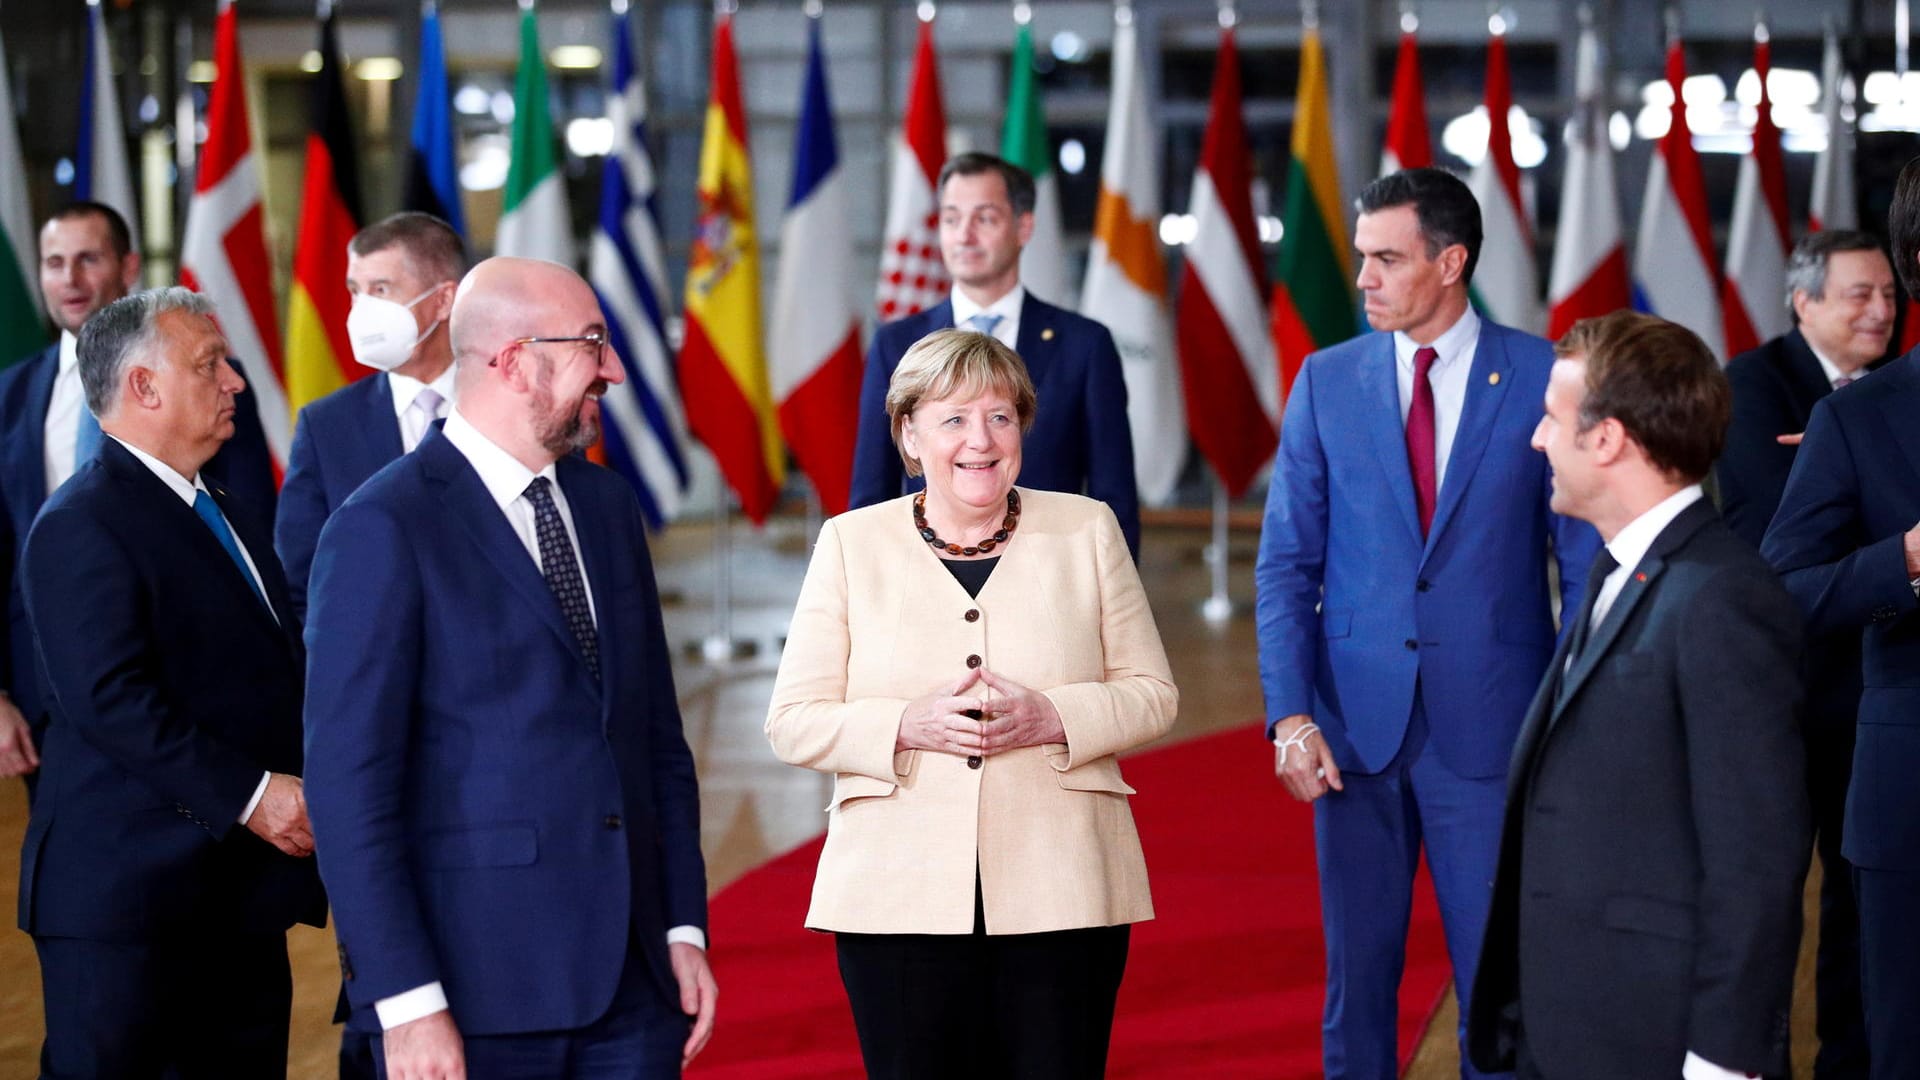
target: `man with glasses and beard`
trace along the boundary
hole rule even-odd
[[[694,762],[683,737],[639,504],[626,482],[575,454],[598,437],[601,394],[623,377],[593,291],[571,269],[535,260],[496,258],[479,264],[458,286],[451,313],[457,403],[442,427],[368,481],[334,513],[320,535],[309,588],[308,786],[323,879],[330,881],[353,1029],[384,1035],[376,1047],[384,1074],[396,1078],[566,1076],[595,1069],[626,1076],[676,1076],[710,1035],[716,990],[705,957],[706,902]]]

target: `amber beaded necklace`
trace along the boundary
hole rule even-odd
[[[1007,497],[1007,511],[1000,528],[990,537],[980,541],[977,545],[964,547],[947,541],[938,536],[928,524],[924,513],[925,491],[916,494],[912,503],[914,520],[921,536],[934,549],[950,554],[969,557],[994,551],[997,546],[1006,542],[1017,526],[1021,510],[1020,500],[1016,490],[1009,490]]]

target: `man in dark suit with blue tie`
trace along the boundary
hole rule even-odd
[[[457,232],[439,218],[420,212],[399,212],[358,232],[349,245],[346,287],[354,299],[347,328],[356,360],[374,373],[305,406],[298,416],[275,528],[275,546],[287,574],[296,612],[304,618],[308,577],[319,533],[326,520],[358,486],[393,459],[415,448],[434,420],[444,418],[453,396],[452,348],[446,324],[454,289],[466,269],[465,248]]]
[[[321,926],[326,908],[315,869],[302,789],[301,703],[304,656],[263,513],[208,481],[203,468],[234,431],[235,400],[242,387],[205,297],[178,287],[127,297],[104,307],[81,329],[77,357],[87,405],[106,435],[96,455],[48,500],[24,544],[21,579],[50,711],[41,782],[22,849],[20,926],[33,936],[41,966],[47,1028],[41,1073],[58,1077],[285,1076],[291,988],[284,932],[296,921]]]
[[[1920,583],[1920,371],[1920,358],[1911,352],[1816,405],[1762,550],[1805,613],[1811,635],[1863,633],[1861,691],[1841,850],[1852,866],[1859,919],[1862,1002],[1866,1020],[1870,1075],[1876,1079],[1920,1077],[1920,978],[1920,922],[1920,784]],[[1893,266],[1909,298],[1920,299],[1920,163],[1917,157],[1900,171],[1888,216]]]
[[[59,341],[0,375],[0,555],[5,561],[6,617],[0,628],[7,641],[0,651],[0,777],[31,771],[35,746],[43,739],[48,708],[35,663],[16,573],[21,546],[46,497],[90,459],[101,444],[100,427],[84,405],[77,360],[76,337],[88,317],[126,294],[138,284],[141,263],[124,218],[105,204],[78,201],[47,219],[39,234],[39,282],[46,308],[60,331]],[[276,493],[273,466],[250,390],[236,398],[235,432],[206,465],[207,474],[270,521]]]
[[[1787,270],[1789,301],[1795,328],[1732,360],[1725,371],[1732,389],[1733,411],[1724,449],[1715,468],[1722,512],[1728,527],[1758,550],[1774,515],[1798,450],[1781,438],[1797,441],[1818,402],[1881,365],[1893,331],[1898,299],[1893,271],[1880,240],[1867,232],[1828,230],[1807,235],[1792,251]],[[1861,684],[1859,631],[1851,629],[1841,634],[1810,637],[1805,660],[1807,785],[1812,807],[1817,851],[1824,870],[1820,888],[1819,953],[1816,969],[1816,1031],[1820,1045],[1814,1063],[1814,1080],[1839,1080],[1867,1075],[1869,1059],[1860,999],[1859,934],[1851,868],[1841,851],[1846,793],[1850,779]]]
[[[460,284],[451,315],[458,402],[441,429],[361,486],[323,528],[310,582],[307,738],[311,802],[323,876],[330,886],[355,1029],[381,1033],[382,1067],[393,1077],[675,1076],[711,1033],[715,988],[705,959],[706,889],[694,762],[682,732],[640,508],[627,483],[575,453],[598,437],[601,394],[622,377],[594,292],[574,272],[550,262],[501,258],[480,263]]]
[[[1139,511],[1123,369],[1113,338],[1103,325],[1052,305],[1026,291],[1019,279],[1020,252],[1032,234],[1036,191],[1032,177],[1019,167],[985,153],[964,153],[947,161],[938,179],[941,255],[955,289],[946,301],[878,328],[869,349],[863,379],[851,495],[853,508],[892,499],[923,484],[906,477],[890,431],[884,396],[896,365],[909,346],[935,330],[957,327],[988,333],[1016,351],[1026,365],[1037,390],[1039,409],[1023,445],[1023,486],[1084,494],[1110,505],[1137,560],[1139,546]]]
[[[1360,195],[1355,245],[1362,259],[1358,279],[1373,333],[1310,355],[1290,391],[1256,564],[1257,627],[1268,736],[1277,745],[1276,771],[1294,798],[1313,803],[1328,971],[1322,1045],[1327,1077],[1389,1080],[1396,1075],[1397,1001],[1415,872],[1423,847],[1432,873],[1464,1020],[1467,1013],[1497,854],[1508,761],[1522,715],[1556,642],[1549,560],[1556,562],[1562,610],[1576,610],[1598,538],[1590,526],[1551,512],[1546,463],[1527,446],[1553,360],[1547,341],[1479,317],[1469,305],[1469,285],[1482,240],[1480,208],[1463,182],[1440,170],[1414,169],[1377,180]]]

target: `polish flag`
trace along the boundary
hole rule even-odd
[[[939,303],[951,286],[939,250],[937,178],[945,159],[946,128],[940,92],[931,17],[921,21],[908,105],[900,138],[893,143],[889,200],[885,224],[876,311],[881,322],[892,321]]]
[[[1610,112],[1602,75],[1597,36],[1591,24],[1583,28],[1578,44],[1575,109],[1569,125],[1569,143],[1564,175],[1560,231],[1550,275],[1548,337],[1558,339],[1578,320],[1630,307],[1631,297],[1608,125]]]
[[[1741,160],[1729,234],[1723,299],[1728,357],[1735,356],[1786,332],[1792,327],[1785,304],[1786,264],[1791,245],[1780,132],[1772,120],[1769,89],[1770,49],[1766,24],[1756,25],[1754,68],[1761,87],[1751,153]]]
[[[1680,324],[1695,332],[1722,363],[1728,358],[1719,295],[1720,276],[1715,257],[1700,162],[1692,143],[1682,93],[1686,67],[1678,35],[1670,39],[1666,68],[1672,96],[1671,123],[1651,163],[1634,256],[1635,307]]]

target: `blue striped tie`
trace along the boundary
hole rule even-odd
[[[238,569],[257,599],[271,612],[271,606],[267,602],[256,581],[227,522],[217,504],[208,492],[201,490],[196,493],[193,509],[211,531]]]

